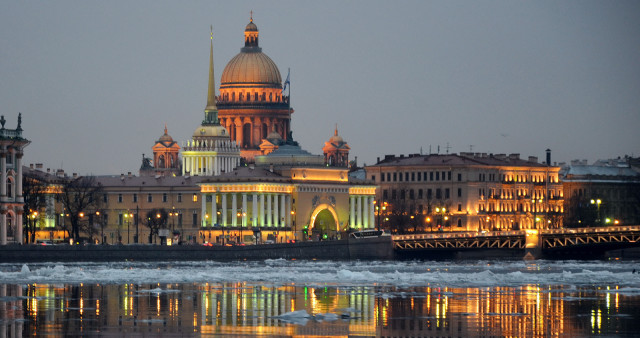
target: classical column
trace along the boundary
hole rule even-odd
[[[281,194],[280,197],[280,214],[281,222],[280,226],[282,227],[287,225],[289,223],[286,223],[287,219],[287,215],[285,212],[286,208],[286,204],[285,201],[286,197],[285,194]]]
[[[370,205],[369,212],[369,228],[371,229],[375,229],[376,225],[375,224],[375,213],[374,196],[370,196],[369,199],[369,207]]]
[[[274,194],[273,197],[274,201],[273,202],[273,211],[274,215],[273,219],[274,223],[274,226],[277,227],[280,225],[279,210],[278,204],[279,202],[278,200],[279,194]]]
[[[350,222],[350,228],[353,229],[355,228],[355,221],[356,217],[355,210],[355,196],[350,196],[350,218],[349,216]]]
[[[6,245],[7,243],[7,236],[6,217],[6,211],[0,211],[1,212],[0,217],[0,245]]]
[[[16,230],[14,236],[15,242],[22,245],[23,243],[23,212],[24,212],[20,206],[16,213]]]
[[[286,195],[286,212],[285,210],[286,216],[286,225],[288,226],[292,226],[292,213],[291,215],[292,207],[292,199],[290,195]]]
[[[266,199],[267,197],[266,218],[267,218],[266,225],[267,227],[271,227],[272,225],[272,206],[271,195],[269,194],[265,194]]]
[[[360,229],[362,228],[362,196],[357,196],[356,202],[357,200],[356,210],[356,214],[357,218],[356,223],[356,227]]]
[[[258,224],[258,196],[255,192],[252,197],[252,215],[251,220],[252,218],[252,222],[251,226],[254,227]]]
[[[258,197],[260,198],[259,205],[259,218],[258,216],[259,223],[258,223],[260,227],[264,227],[265,225],[265,209],[264,211],[265,204],[264,206],[265,198],[265,194],[263,193]]]
[[[221,222],[222,226],[228,226],[227,223],[228,220],[227,215],[227,194],[225,193],[224,192],[221,196],[221,202],[222,216],[222,220]]]
[[[213,193],[214,194],[211,194],[212,199],[211,208],[212,221],[212,225],[216,225],[218,223],[217,210],[217,204],[216,202],[217,198],[217,194]]]
[[[236,227],[237,225],[237,194],[235,193],[230,194],[232,195],[232,227]]]
[[[244,193],[242,195],[242,227],[247,227],[247,195],[248,194]]]
[[[207,212],[206,205],[206,200],[207,194],[203,193],[201,196],[202,199],[201,204],[202,202],[201,215],[201,226],[204,227],[207,225],[206,218],[206,210]]]
[[[237,118],[235,122],[236,131],[236,135],[237,145],[238,143],[241,148],[243,147],[243,128],[242,124],[243,124],[241,119]]]
[[[2,200],[5,200],[7,195],[7,176],[6,163],[6,159],[8,152],[4,145],[1,150],[0,153],[0,168],[1,172],[0,181],[1,179],[0,186],[0,195]],[[5,235],[6,237],[6,233],[5,231]]]
[[[363,196],[362,199],[363,199],[362,218],[363,222],[362,224],[362,228],[365,229],[369,228],[369,222],[368,218],[369,214],[369,197],[367,196]]]

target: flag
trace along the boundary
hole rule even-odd
[[[288,70],[288,74],[283,86],[282,93],[283,95],[286,89],[288,84],[290,87],[290,67]]]

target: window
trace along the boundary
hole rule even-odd
[[[436,191],[436,199],[441,199],[442,197],[442,192],[440,188],[437,188]]]
[[[138,197],[137,193],[134,193],[132,199],[133,202],[136,203],[138,202]]]
[[[192,198],[193,202],[197,202],[198,200],[197,194],[195,193],[194,193]]]
[[[452,173],[450,170],[447,174],[447,180],[450,181],[452,180]]]
[[[381,181],[384,182],[385,180],[385,175],[383,174],[381,174]]]
[[[118,225],[123,225],[123,215],[121,212],[118,216]]]
[[[432,189],[427,189],[427,199],[432,199]]]
[[[163,193],[162,201],[165,203],[166,203],[168,199],[167,197],[167,193]]]
[[[194,226],[198,226],[198,216],[197,212],[194,211],[192,219],[192,225]]]
[[[432,172],[430,172],[430,179],[428,180],[433,181],[434,179],[434,173]]]
[[[421,172],[418,172],[417,175],[417,181],[421,181]]]
[[[405,174],[405,181],[409,181],[409,174],[407,171]]]
[[[457,197],[462,197],[462,190],[463,189],[459,188],[457,190]]]
[[[412,188],[409,192],[409,198],[412,200],[416,199],[415,198],[414,190]]]
[[[451,189],[447,188],[445,190],[445,199],[449,199],[450,197],[450,190]]]
[[[460,219],[457,220],[457,225],[458,227],[462,227],[462,220]]]
[[[440,172],[436,172],[436,176],[435,180],[438,181],[440,180]]]
[[[152,202],[153,202],[152,194],[148,194],[147,198],[147,202],[151,203]]]
[[[457,179],[458,181],[462,181],[462,174],[460,173],[457,174]]]
[[[458,204],[458,211],[462,211],[462,204]]]
[[[122,203],[123,201],[123,196],[122,194],[118,194],[118,203]]]
[[[371,180],[375,181],[376,180],[376,176],[374,175],[372,175],[371,178]]]
[[[107,194],[103,194],[103,201],[104,203],[108,203],[108,196]]]
[[[386,190],[383,190],[383,200],[388,200],[388,190],[384,189]]]
[[[397,173],[393,173],[393,180],[394,182],[397,181]]]
[[[178,193],[177,198],[177,202],[180,203],[182,202],[182,193]]]
[[[9,197],[13,197],[13,183],[12,179],[7,179],[7,185],[6,183],[7,191],[7,196]]]
[[[7,152],[6,159],[6,164],[12,164],[13,162],[13,154],[9,152],[8,154]]]
[[[418,199],[423,199],[423,189],[419,189],[418,192]]]
[[[178,226],[181,227],[182,227],[183,223],[183,219],[181,211],[178,215]]]
[[[403,174],[401,173],[399,173],[399,181],[403,182],[401,181],[403,181]]]
[[[405,199],[405,191],[406,190],[402,189],[400,191],[400,199],[403,200]]]
[[[395,189],[392,189],[391,195],[391,199],[394,200],[397,198],[397,194]]]
[[[387,181],[391,181],[391,177],[390,173],[387,173]]]

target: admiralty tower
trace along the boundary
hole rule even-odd
[[[275,63],[264,53],[259,45],[259,31],[252,18],[245,28],[244,37],[244,45],[241,49],[240,53],[231,59],[224,69],[221,78],[220,93],[217,102],[220,124],[226,128],[231,138],[241,148],[241,155],[247,163],[254,162],[254,156],[265,154],[259,150],[259,146],[268,135],[275,131],[286,141],[290,138],[290,122],[293,111],[289,103],[289,97],[284,95],[281,74]]]

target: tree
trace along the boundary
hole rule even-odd
[[[63,186],[61,196],[61,200],[66,212],[66,216],[68,217],[71,229],[66,229],[69,233],[70,237],[77,241],[80,239],[80,234],[81,230],[91,238],[96,234],[94,227],[91,221],[96,213],[100,210],[102,202],[101,196],[103,192],[103,186],[96,181],[94,176],[84,176],[68,180]]]
[[[163,208],[158,209],[153,209],[149,210],[146,214],[147,226],[150,230],[149,239],[149,243],[152,243],[152,239],[153,235],[158,235],[158,230],[166,227],[168,219],[168,212]]]
[[[44,182],[36,177],[26,173],[23,177],[23,196],[25,205],[24,206],[23,220],[25,236],[26,241],[31,243],[35,242],[35,236],[40,218],[38,215],[42,215],[43,211],[46,207],[45,196],[46,190],[46,186]]]

